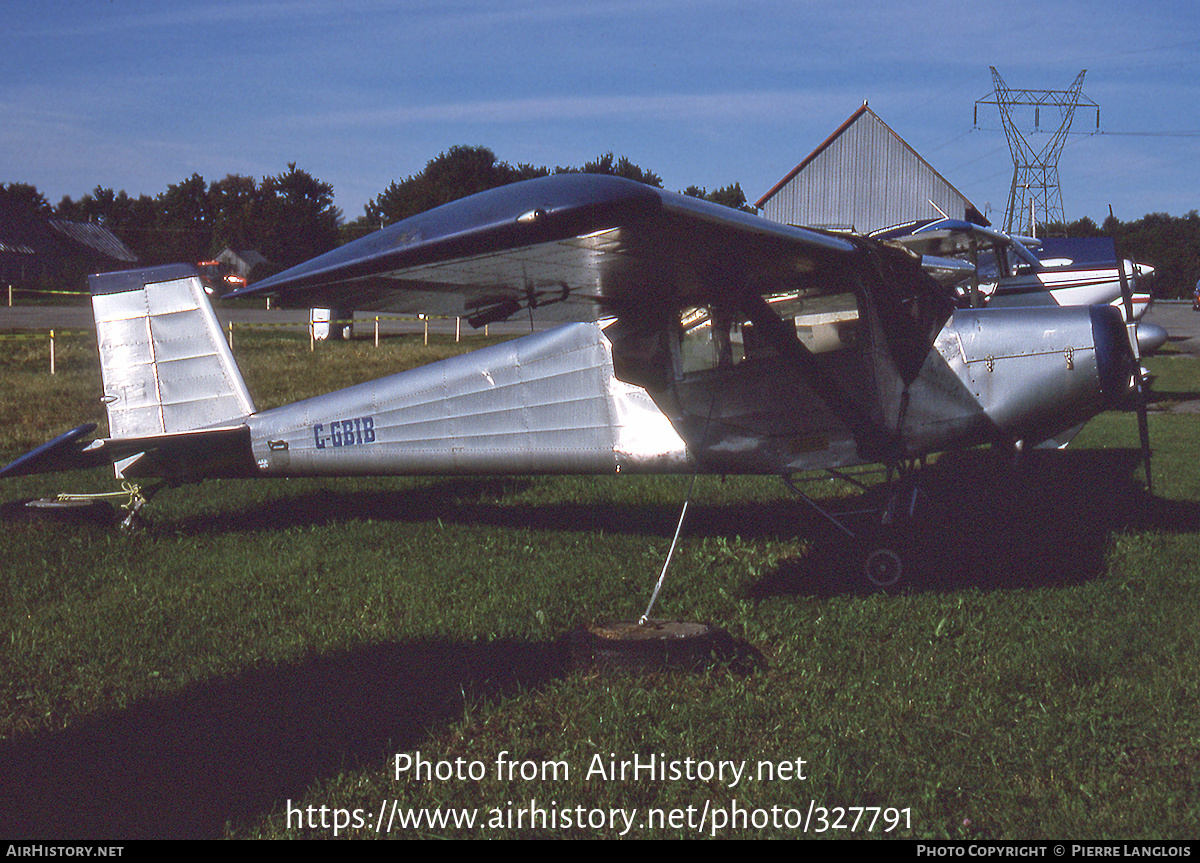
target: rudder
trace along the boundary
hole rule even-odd
[[[187,265],[169,265],[89,276],[110,436],[114,438],[136,437],[193,430],[244,419],[256,410],[195,268]]]

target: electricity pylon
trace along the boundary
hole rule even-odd
[[[1066,222],[1059,180],[1058,164],[1077,106],[1096,107],[1096,127],[1099,132],[1099,105],[1081,93],[1086,69],[1081,71],[1068,90],[1046,90],[1010,89],[995,68],[990,66],[995,90],[975,103],[975,125],[978,126],[978,106],[982,105],[997,105],[1014,163],[1014,174],[1004,221],[1004,232],[1036,236],[1039,217],[1042,224]],[[1028,142],[1012,112],[1015,107],[1033,107],[1033,132],[1041,132],[1041,110],[1043,106],[1058,107],[1059,125],[1042,148],[1036,149]]]

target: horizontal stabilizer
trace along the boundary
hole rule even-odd
[[[121,462],[121,476],[125,478],[142,477],[168,477],[179,481],[223,477],[239,477],[251,475],[255,470],[251,454],[249,429],[244,425],[238,425],[134,438],[108,439],[100,442],[110,461]]]
[[[0,469],[0,478],[4,478],[92,467],[107,463],[106,459],[86,450],[87,444],[80,441],[96,429],[96,424],[88,423],[77,427],[32,450]]]
[[[122,469],[122,477],[169,477],[175,480],[247,476],[254,471],[248,427],[241,425],[138,437],[83,440],[97,427],[93,424],[86,424],[70,431],[20,457],[0,470],[0,478],[90,468],[127,460]]]

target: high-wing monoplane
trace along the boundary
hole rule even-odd
[[[91,285],[109,424],[108,435],[89,440],[93,428],[79,427],[8,465],[0,476],[112,463],[119,477],[161,477],[172,483],[222,477],[430,474],[703,472],[781,475],[877,462],[897,471],[928,454],[981,444],[1034,446],[1112,406],[1128,392],[1136,364],[1120,311],[1110,306],[970,308],[924,271],[918,255],[874,240],[795,228],[615,177],[566,174],[521,183],[466,198],[400,222],[232,295],[274,297],[282,305],[465,315],[478,325],[519,315],[565,322],[528,336],[284,407],[256,411],[194,268],[179,265],[92,276]],[[894,555],[868,557],[865,572],[880,584],[899,577]]]

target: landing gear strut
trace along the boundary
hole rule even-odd
[[[783,477],[785,484],[818,512],[840,532],[843,542],[849,541],[849,560],[854,562],[848,567],[844,566],[846,558],[842,556],[843,569],[848,569],[854,577],[863,579],[867,588],[874,591],[893,591],[899,589],[911,575],[910,552],[907,534],[916,526],[918,510],[926,496],[917,484],[913,475],[923,461],[893,466],[888,472],[886,501],[882,508],[853,514],[870,520],[868,525],[854,530],[848,526],[845,517],[830,512],[799,489],[788,476]],[[847,475],[831,471],[836,478],[847,480],[865,490],[869,487]]]

